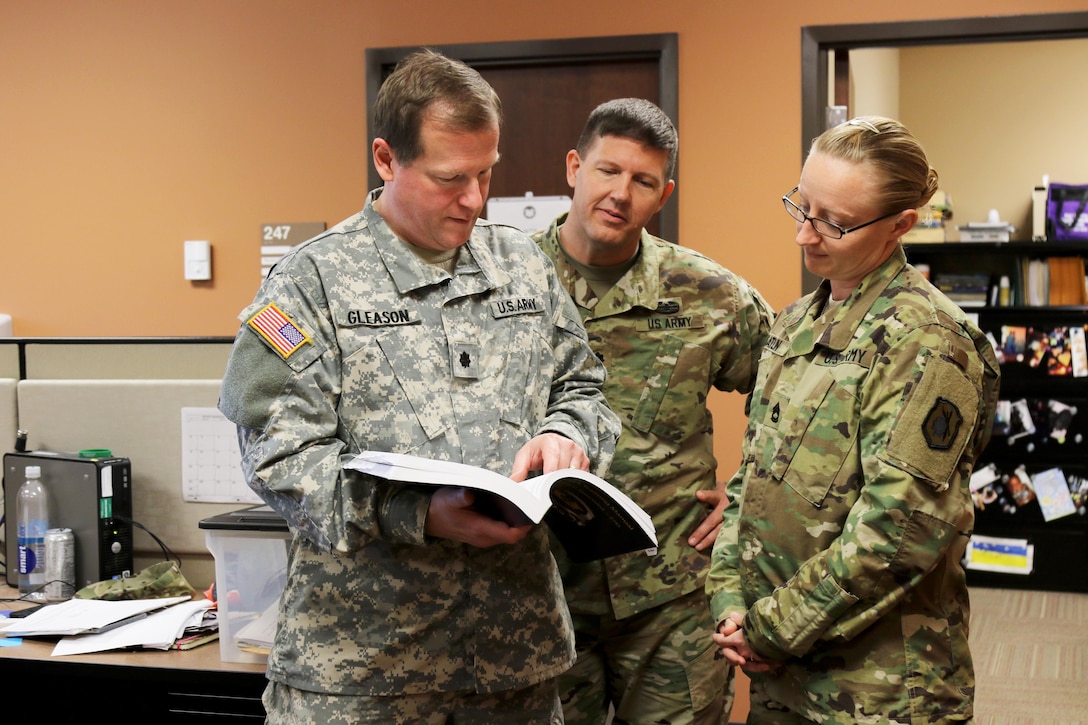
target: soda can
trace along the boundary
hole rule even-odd
[[[45,567],[45,599],[52,601],[59,601],[71,599],[75,591],[75,557],[74,536],[71,528],[53,528],[46,531],[44,545],[46,562]]]

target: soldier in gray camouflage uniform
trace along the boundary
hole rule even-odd
[[[545,526],[512,527],[474,511],[471,491],[397,483],[341,468],[344,462],[365,448],[406,453],[481,466],[522,480],[529,472],[571,466],[606,471],[620,426],[601,395],[605,371],[589,347],[584,328],[545,255],[522,232],[478,221],[498,154],[501,105],[490,85],[465,65],[428,51],[410,55],[383,84],[376,103],[373,160],[384,182],[359,213],[293,250],[276,265],[245,312],[223,383],[220,409],[239,426],[247,482],[293,526],[294,536],[264,698],[269,723],[542,724],[562,721],[555,678],[575,661],[573,633]]]
[[[835,127],[815,140],[797,186],[783,201],[795,220],[807,269],[824,278],[818,289],[780,312],[760,362],[741,467],[728,486],[732,500],[715,546],[707,590],[720,626],[714,638],[727,658],[752,676],[750,723],[968,723],[973,717],[974,675],[968,643],[969,601],[961,560],[975,520],[968,478],[989,437],[998,395],[999,369],[991,344],[973,323],[906,261],[900,242],[939,185],[919,143],[895,120],[866,116]]]
[[[771,311],[763,299],[746,281],[699,253],[651,236],[643,227],[671,195],[678,141],[674,125],[656,105],[641,99],[618,99],[601,105],[591,113],[576,148],[567,155],[567,179],[573,190],[572,209],[535,237],[555,263],[561,282],[573,296],[595,351],[608,368],[605,396],[624,424],[608,478],[652,515],[660,545],[655,557],[637,553],[579,565],[568,563],[557,544],[567,599],[575,623],[579,661],[560,681],[566,723],[604,723],[610,703],[615,709],[615,722],[714,725],[727,722],[732,703],[732,669],[708,639],[715,626],[702,588],[724,501],[716,476],[711,415],[705,404],[712,388],[747,393],[754,383],[756,360],[770,326]]]

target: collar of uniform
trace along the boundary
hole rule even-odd
[[[906,265],[905,253],[901,244],[885,262],[865,276],[835,313],[832,319],[820,336],[819,344],[833,350],[841,351],[851,344],[856,330],[875,302]],[[830,294],[829,283],[825,280],[820,286],[828,285],[828,294]]]
[[[609,306],[608,313],[619,313],[636,306],[655,311],[662,300],[661,281],[659,270],[661,263],[660,241],[643,229],[640,237],[639,258],[615,285],[621,293],[620,295],[610,294],[605,301]],[[598,310],[598,314],[604,314],[605,310]]]
[[[363,212],[377,251],[400,293],[436,284],[448,279],[452,276],[439,266],[426,264],[398,238],[373,205],[381,192],[380,188],[370,192]],[[484,233],[478,224],[459,254],[454,271],[454,275],[482,271],[491,288],[508,284],[511,278],[497,263],[488,246],[478,236]]]
[[[554,260],[558,276],[564,287],[580,307],[593,310],[595,318],[622,312],[638,305],[651,310],[656,309],[659,302],[660,279],[657,270],[660,264],[660,254],[657,240],[644,229],[641,233],[639,259],[614,286],[619,288],[619,294],[609,293],[603,301],[608,307],[601,307],[601,300],[597,299],[586,281],[567,260],[560,245],[559,228],[567,221],[568,213],[563,213],[556,218],[545,232],[539,232],[533,236],[548,255]]]
[[[560,283],[580,308],[591,309],[595,306],[597,299],[588,283],[574,268],[566,259],[559,242],[559,229],[566,221],[569,213],[565,212],[555,218],[546,230],[535,232],[533,238],[541,248],[552,260]]]

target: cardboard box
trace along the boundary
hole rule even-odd
[[[905,234],[900,240],[904,243],[910,244],[925,243],[943,243],[947,240],[944,226],[923,226],[919,225],[914,227]]]
[[[202,520],[198,525],[205,531],[206,543],[215,561],[219,627],[220,659],[227,662],[265,663],[267,659],[267,649],[263,647],[249,647],[255,628],[258,633],[257,639],[271,641],[280,597],[286,581],[287,555],[291,534],[284,520],[265,506],[255,506]]]

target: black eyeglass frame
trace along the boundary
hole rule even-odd
[[[845,235],[864,228],[883,220],[901,213],[902,210],[889,213],[865,223],[846,229],[825,219],[810,216],[789,198],[800,189],[796,185],[791,191],[781,197],[786,211],[796,221],[802,225],[806,222],[811,223],[814,231],[823,236],[834,239],[840,239]],[[824,225],[838,232],[838,236],[821,230],[817,223]]]

